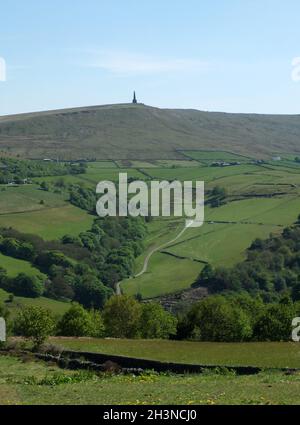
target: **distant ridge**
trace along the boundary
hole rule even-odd
[[[28,158],[56,158],[68,160],[81,159],[173,159],[183,157],[179,150],[225,150],[260,158],[268,157],[274,153],[300,153],[300,115],[276,115],[238,114],[181,109],[161,109],[141,104],[124,104],[95,106],[30,113],[0,117],[0,151]]]

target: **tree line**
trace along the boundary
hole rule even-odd
[[[145,223],[143,219],[122,218],[118,217],[114,218],[109,217],[103,219],[97,218],[89,231],[83,232],[76,237],[65,235],[61,241],[47,242],[35,235],[23,234],[13,229],[0,229],[0,252],[5,255],[30,262],[33,266],[41,271],[47,277],[43,279],[36,276],[29,276],[23,273],[13,278],[8,276],[5,269],[1,268],[0,277],[0,287],[17,296],[38,297],[42,295],[59,300],[71,300],[79,302],[86,308],[101,308],[113,292],[116,282],[128,277],[132,272],[135,258],[143,251],[143,241],[146,231]]]
[[[300,255],[299,251],[300,245],[300,227],[297,225],[284,229],[281,235],[270,235],[269,239],[263,240],[258,238],[253,242],[247,251],[245,260],[231,268],[221,267],[215,268],[208,264],[203,269],[195,283],[194,286],[202,286],[207,288],[211,294],[233,292],[246,291],[254,297],[259,294],[265,302],[272,302],[278,300],[283,293],[288,293],[294,301],[300,300]]]
[[[184,314],[180,315],[178,322],[176,339],[188,339],[200,341],[231,342],[258,341],[287,341],[291,340],[293,318],[300,316],[300,301],[295,302],[287,295],[283,295],[280,299],[275,302],[269,303],[264,303],[260,295],[253,297],[246,293],[239,293],[241,294],[213,295],[208,297],[196,303]]]
[[[35,177],[56,176],[72,174],[82,174],[86,172],[87,165],[85,162],[77,163],[64,163],[51,161],[31,160],[23,160],[4,157],[0,159],[0,184],[7,184],[14,181],[17,184],[22,184],[25,179],[29,179]]]
[[[209,342],[285,341],[291,340],[293,317],[300,317],[300,301],[294,302],[287,296],[283,296],[278,302],[266,304],[259,296],[255,298],[246,293],[228,296],[220,295],[208,297],[192,305],[187,312],[176,317],[156,302],[140,302],[134,298],[125,295],[119,296],[114,295],[107,301],[102,309],[86,309],[78,303],[71,303],[68,311],[61,317],[57,319],[46,309],[39,307],[29,307],[22,309],[14,319],[8,323],[10,332],[15,335],[31,338],[36,345],[42,344],[48,336],[93,337],[101,338],[106,337],[122,338],[167,339],[187,340]],[[6,307],[0,305],[0,314],[8,319],[8,311]]]
[[[177,319],[170,313],[164,310],[160,304],[152,302],[142,304],[133,298],[124,295],[122,296],[113,296],[107,301],[102,310],[92,309],[87,310],[81,305],[77,303],[72,303],[69,309],[60,319],[56,319],[48,310],[41,307],[28,307],[20,310],[17,316],[8,325],[11,334],[21,336],[32,339],[36,346],[40,345],[51,335],[80,337],[84,336],[95,337],[136,338],[168,338],[176,333]],[[9,320],[8,309],[0,305],[0,313]]]

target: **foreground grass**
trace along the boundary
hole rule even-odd
[[[210,365],[256,366],[266,368],[300,368],[300,344],[289,342],[279,342],[271,343],[267,342],[259,343],[222,343],[152,340],[101,339],[85,338],[76,339],[74,338],[52,338],[51,342],[62,345],[67,348],[75,350],[99,352],[107,354],[129,356],[171,362]]]
[[[300,374],[288,375],[277,372],[266,372],[252,376],[244,376],[220,375],[215,373],[196,375],[159,375],[152,373],[146,373],[142,376],[124,375],[116,376],[59,370],[56,366],[30,361],[23,362],[17,358],[0,356],[0,405],[63,405],[74,404],[81,405],[96,404],[100,405],[111,404],[151,404],[155,405],[166,404],[203,404],[207,405],[220,404],[300,404]]]

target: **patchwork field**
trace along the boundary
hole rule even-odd
[[[144,180],[147,176],[137,169],[133,168],[124,168],[110,167],[99,168],[100,163],[94,163],[98,166],[89,165],[86,173],[82,174],[61,176],[40,177],[32,179],[39,183],[44,181],[53,184],[59,180],[63,180],[67,184],[77,184],[82,185],[88,187],[95,188],[98,183],[103,180],[107,180],[115,182],[118,182],[119,178],[119,173],[127,173],[128,178],[133,178],[141,180]]]
[[[220,265],[231,266],[244,258],[246,249],[256,237],[266,238],[271,233],[281,232],[284,227],[295,222],[300,212],[300,167],[293,155],[284,155],[281,161],[268,161],[264,163],[256,163],[249,157],[230,152],[216,151],[180,151],[186,159],[108,160],[88,163],[86,174],[33,178],[36,183],[44,181],[54,184],[59,180],[69,184],[77,184],[94,189],[99,181],[104,180],[118,181],[120,172],[127,172],[129,178],[143,179],[149,183],[151,179],[168,180],[204,180],[206,192],[219,185],[227,191],[227,204],[217,208],[205,207],[205,224],[200,228],[189,228],[175,243],[170,243],[184,227],[184,219],[166,218],[155,219],[147,224],[148,232],[145,242],[145,251],[136,260],[134,274],[139,274],[147,263],[146,270],[138,277],[128,279],[121,283],[122,290],[130,295],[140,294],[146,299],[188,288],[195,280],[207,261],[216,266]],[[48,240],[59,238],[66,234],[76,235],[90,228],[94,217],[86,212],[69,204],[67,200],[68,195],[66,191],[60,194],[40,190],[37,184],[14,187],[1,186],[0,191],[0,226],[11,227],[26,233],[34,233]],[[214,167],[209,164],[216,161],[239,163],[241,165],[222,166]]]
[[[147,270],[139,277],[128,279],[121,284],[123,291],[129,294],[140,293],[145,298],[151,298],[177,290],[184,289],[187,279],[182,279],[181,275],[187,276],[190,281],[188,287],[194,282],[204,265],[192,260],[197,260],[210,263],[215,266],[231,266],[242,260],[245,256],[245,251],[256,237],[265,238],[271,233],[279,233],[287,226],[295,222],[300,212],[300,199],[299,194],[300,176],[297,169],[292,171],[280,166],[243,164],[227,167],[210,167],[171,169],[154,168],[146,170],[154,179],[204,180],[206,190],[210,190],[216,186],[224,187],[228,195],[227,204],[217,208],[205,207],[205,224],[200,228],[190,228],[174,243],[164,245],[162,249],[152,255],[148,262]],[[166,242],[166,233],[170,242],[176,233],[183,229],[184,222],[178,223],[175,231],[170,230],[170,222],[159,219],[155,219],[149,226],[149,232],[150,238],[146,240],[147,251],[137,259],[136,273],[142,270],[145,259],[155,246],[160,246]],[[200,157],[208,158],[209,152],[199,152]],[[212,159],[216,154],[219,158],[219,153],[212,153]],[[181,284],[177,285],[179,275]],[[155,232],[156,227],[160,232]],[[228,158],[228,154],[222,159]]]

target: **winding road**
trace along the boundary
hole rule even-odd
[[[149,262],[152,256],[157,252],[171,244],[172,244],[178,240],[185,232],[189,227],[191,227],[195,220],[191,220],[188,225],[185,225],[183,229],[178,233],[176,237],[169,241],[159,246],[152,249],[147,255],[144,261],[142,270],[137,274],[132,277],[136,278],[142,276],[143,274],[147,272]],[[116,284],[116,292],[117,296],[122,294],[120,286],[121,281]]]

